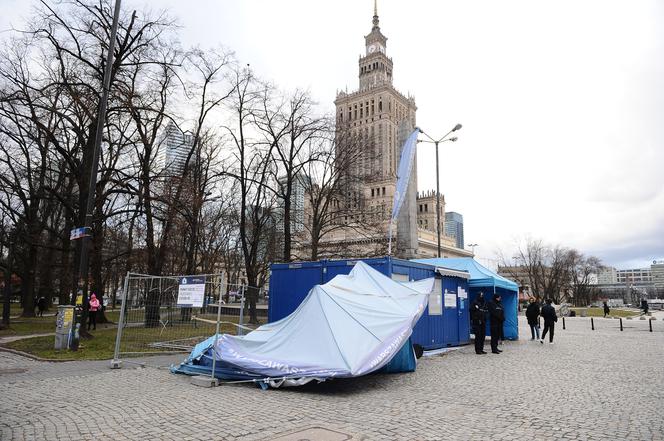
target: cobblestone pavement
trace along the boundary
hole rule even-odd
[[[520,329],[522,341],[504,343],[504,354],[476,356],[470,346],[442,356],[421,359],[416,373],[374,376],[332,382],[304,388],[263,391],[251,385],[225,385],[210,390],[189,385],[187,377],[172,375],[165,369],[126,367],[120,370],[108,370],[108,362],[42,363],[0,351],[0,439],[89,440],[95,439],[124,440],[219,440],[312,439],[506,440],[559,439],[594,440],[664,440],[664,321],[653,322],[655,332],[649,333],[646,321],[624,321],[625,331],[620,333],[618,320],[595,319],[596,330],[591,332],[589,318],[567,319],[567,331],[558,323],[554,345],[531,342],[524,326]]]

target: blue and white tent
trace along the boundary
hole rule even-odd
[[[413,259],[417,262],[463,271],[467,271],[471,275],[468,284],[470,292],[470,302],[474,301],[479,292],[483,292],[486,300],[490,301],[495,293],[502,296],[502,302],[505,313],[505,319],[503,332],[506,339],[513,340],[518,340],[518,285],[514,282],[497,274],[489,269],[483,266],[472,258],[439,258]],[[490,335],[490,330],[487,325],[487,335]]]
[[[173,368],[173,372],[189,374],[211,374],[212,358],[216,356],[215,377],[225,380],[253,380],[272,387],[301,385],[313,380],[322,381],[331,378],[357,377],[381,370],[392,372],[414,371],[415,357],[409,338],[415,325],[426,307],[429,293],[433,290],[433,278],[407,283],[394,281],[362,262],[358,262],[349,275],[339,275],[326,284],[316,285],[293,313],[279,321],[264,325],[244,336],[220,335],[214,347],[214,336],[198,345],[180,366]]]

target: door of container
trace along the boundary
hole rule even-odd
[[[455,279],[450,277],[443,277],[443,316],[444,342],[446,346],[457,346],[459,343],[459,319],[457,287]]]
[[[431,293],[429,294],[428,305],[424,315],[420,321],[426,321],[428,334],[426,335],[428,340],[426,349],[437,349],[445,346],[444,335],[443,299],[442,286],[442,280],[440,277],[436,277],[434,283],[434,287]]]
[[[467,344],[470,342],[470,338],[469,297],[467,282],[463,279],[458,279],[457,281],[458,289],[457,287],[458,303],[458,313],[459,319],[458,323],[459,329],[459,344]]]

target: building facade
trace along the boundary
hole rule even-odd
[[[613,284],[617,283],[618,279],[617,278],[617,272],[616,268],[612,267],[604,267],[599,271],[597,279],[598,279],[598,284],[606,285]]]
[[[445,212],[444,230],[446,235],[454,239],[457,248],[464,249],[464,238],[463,217],[461,214],[454,212]]]
[[[417,199],[417,206],[416,204],[417,213],[418,229],[437,233],[439,230],[444,233],[443,225],[445,224],[445,200],[444,195],[440,194],[440,206],[439,210],[440,214],[440,225],[436,225],[437,220],[436,209],[437,204],[435,191],[418,192]]]
[[[305,228],[305,187],[301,179],[296,177],[292,182],[291,195],[290,199],[291,203],[290,210],[290,228],[291,234],[299,234],[303,232]],[[275,214],[276,230],[279,234],[284,232],[284,200],[280,198],[277,203],[277,209]],[[287,184],[287,177],[278,178],[278,183],[283,189]]]
[[[650,268],[651,278],[652,283],[659,292],[664,291],[664,260],[655,260]]]
[[[643,268],[639,269],[634,269],[616,270],[616,283],[643,283],[652,282],[652,277],[651,268]]]
[[[183,170],[188,156],[193,146],[193,138],[191,134],[187,132],[182,132],[171,120],[166,127],[164,132],[164,136],[158,151],[156,159],[156,164],[160,172],[169,175],[174,175],[181,174]]]
[[[335,99],[337,136],[336,157],[349,157],[348,151],[359,145],[359,151],[345,172],[349,178],[341,199],[337,202],[344,211],[340,221],[342,228],[335,228],[320,241],[321,257],[357,257],[383,255],[387,254],[387,241],[401,150],[407,138],[415,128],[417,108],[413,97],[400,93],[393,85],[394,62],[387,54],[387,39],[381,32],[377,10],[374,8],[371,32],[365,36],[365,50],[358,60],[358,90],[351,92],[339,91]],[[396,221],[392,225],[392,256],[403,258],[430,257],[438,255],[435,220],[431,220],[431,214],[435,215],[435,203],[426,200],[427,211],[420,214],[417,190],[417,166],[415,162],[412,169],[404,201]],[[471,252],[456,248],[454,241],[444,235],[441,239],[441,257],[473,256]],[[305,195],[304,214],[306,226],[310,217],[307,199]],[[307,256],[306,237],[298,255]],[[441,229],[444,218],[444,203],[441,203]],[[430,192],[425,198],[435,199]]]
[[[388,226],[397,179],[396,174],[402,145],[407,137],[415,129],[417,108],[413,97],[403,95],[393,86],[393,60],[387,56],[387,39],[380,30],[378,13],[374,10],[371,32],[365,38],[365,54],[360,57],[358,63],[359,89],[351,94],[344,91],[338,93],[335,101],[337,130],[348,139],[358,140],[364,147],[348,173],[360,178],[354,188],[349,188],[347,196],[354,201],[346,201],[351,216],[357,205],[383,221],[377,229],[376,240],[384,241]],[[415,209],[417,170],[413,167],[406,198],[393,231],[396,244],[395,255],[405,258],[417,257],[417,216]],[[344,231],[345,240],[364,239],[359,231]],[[345,148],[343,143],[338,143],[338,150]]]

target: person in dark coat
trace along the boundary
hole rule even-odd
[[[487,354],[484,350],[484,344],[486,333],[486,315],[487,311],[483,294],[481,291],[476,299],[471,303],[470,310],[470,316],[472,328],[475,338],[475,353],[479,355]]]
[[[38,315],[39,317],[43,317],[44,312],[47,308],[47,301],[45,297],[41,296],[37,301]]]
[[[526,317],[531,330],[531,340],[540,339],[539,330],[539,325],[538,318],[540,314],[540,308],[539,304],[532,296],[529,300],[529,304],[526,310]]]
[[[606,301],[604,302],[603,303],[603,307],[604,315],[605,319],[610,313],[610,309]]]
[[[544,329],[540,341],[543,345],[547,332],[549,332],[549,343],[553,345],[555,322],[557,322],[557,315],[555,309],[552,305],[552,299],[546,299],[546,305],[543,306],[541,310],[541,314],[544,320]]]
[[[648,314],[649,307],[648,303],[646,299],[643,299],[641,302],[641,308],[642,308],[644,312],[643,314]]]
[[[497,354],[501,353],[502,351],[498,349],[498,342],[502,335],[502,331],[504,320],[504,310],[501,301],[501,296],[498,294],[494,294],[493,301],[489,303],[488,307],[490,324],[491,340],[491,345],[492,353]]]

